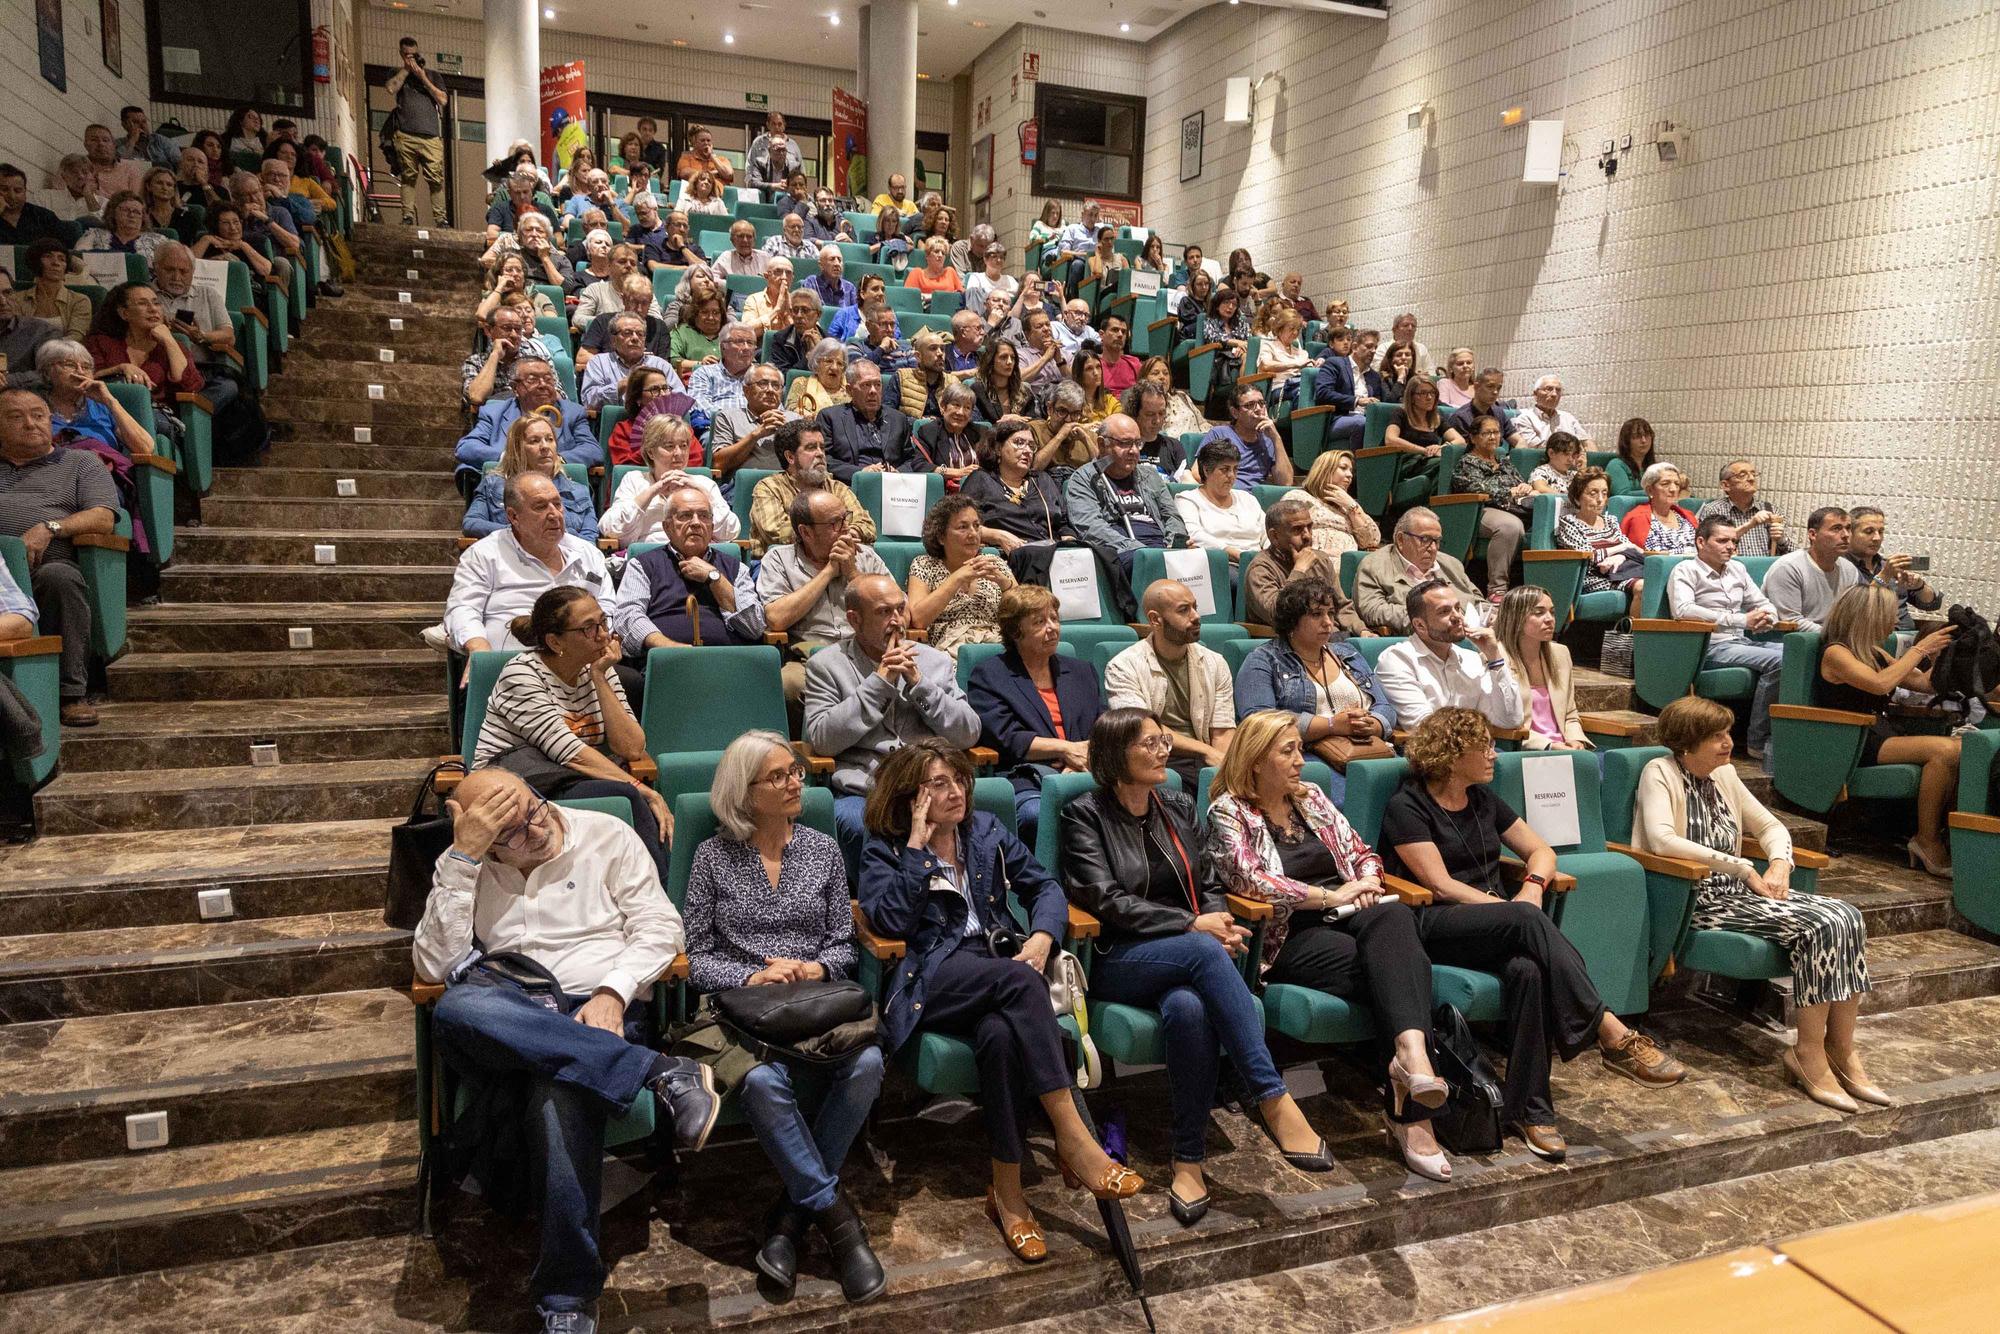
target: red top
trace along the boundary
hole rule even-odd
[[[1051,718],[1054,734],[1057,739],[1067,740],[1060,706],[1056,690],[1052,686],[1045,688],[1037,686],[1038,693]]]
[[[641,455],[640,442],[633,437],[631,418],[622,418],[613,426],[608,442],[611,466],[640,465],[646,462]],[[701,466],[704,455],[702,442],[698,436],[691,439],[688,462],[689,467]]]
[[[1620,528],[1635,545],[1645,549],[1654,521],[1650,504],[1642,503],[1633,507],[1621,520]],[[1695,513],[1683,506],[1676,505],[1677,509],[1691,526],[1698,522]]]
[[[97,369],[129,363],[139,364],[149,378],[156,409],[172,409],[175,393],[199,393],[205,382],[191,354],[186,356],[186,370],[177,382],[170,379],[164,346],[156,340],[150,356],[142,362],[134,356],[125,340],[102,334],[91,334],[86,340],[86,347],[92,356]]]

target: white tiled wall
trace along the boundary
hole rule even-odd
[[[12,161],[28,174],[30,190],[43,188],[51,178],[62,155],[81,151],[84,126],[97,121],[116,129],[122,105],[148,105],[144,0],[119,0],[123,78],[113,76],[103,61],[99,0],[62,0],[67,92],[60,93],[40,76],[35,0],[0,0],[6,38],[0,42],[0,79],[12,94],[0,100],[0,160]]]
[[[1561,372],[1571,406],[1602,443],[1632,414],[1654,423],[1666,455],[1690,468],[1699,495],[1714,495],[1719,464],[1742,453],[1761,460],[1767,491],[1798,527],[1814,503],[1881,503],[1897,548],[1932,553],[1948,594],[2000,606],[2000,146],[2000,0],[1398,0],[1386,23],[1256,7],[1213,7],[1184,21],[1148,48],[1148,222],[1217,254],[1244,244],[1266,271],[1302,270],[1310,295],[1346,295],[1360,324],[1385,327],[1398,310],[1417,310],[1430,349],[1470,344],[1524,396],[1536,374]],[[1558,187],[1519,184],[1526,132],[1498,127],[1503,107],[1567,120],[1566,177]],[[1223,79],[1273,70],[1285,81],[1262,90],[1251,126],[1222,126]],[[1207,110],[1206,163],[1198,181],[1177,183],[1179,121],[1196,108]],[[1683,163],[1659,164],[1648,131],[1661,118],[1686,124],[1693,138]],[[1609,184],[1595,166],[1601,141],[1631,132],[1636,143]],[[1435,141],[1405,126],[1407,110],[1428,100],[1435,111]]]

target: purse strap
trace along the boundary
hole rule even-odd
[[[413,822],[423,817],[432,798],[436,796],[436,779],[441,772],[455,771],[462,776],[469,771],[462,759],[448,758],[439,762],[427,773],[419,786],[411,810],[409,819]],[[441,798],[437,803],[439,814],[445,813]]]

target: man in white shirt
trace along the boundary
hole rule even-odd
[[[1405,602],[1412,636],[1382,653],[1376,665],[1376,677],[1396,711],[1398,727],[1411,730],[1439,708],[1460,707],[1480,711],[1495,728],[1510,729],[1521,727],[1527,716],[1514,674],[1508,667],[1493,628],[1484,621],[1469,631],[1464,607],[1457,590],[1441,580],[1429,580],[1412,587]],[[1459,645],[1469,634],[1478,651]]]
[[[90,160],[85,154],[65,154],[60,161],[56,185],[34,193],[34,202],[52,211],[60,219],[66,222],[89,218],[93,224],[100,218],[109,198],[101,189]]]
[[[1142,708],[1151,711],[1168,731],[1172,745],[1169,764],[1192,786],[1203,767],[1220,765],[1236,725],[1232,676],[1226,659],[1199,642],[1201,619],[1195,594],[1178,580],[1159,580],[1148,587],[1141,606],[1150,630],[1145,638],[1118,653],[1105,666],[1105,688],[1110,708]]]
[[[1850,543],[1850,517],[1846,509],[1828,506],[1817,509],[1809,514],[1807,546],[1779,557],[1766,571],[1762,591],[1781,620],[1795,621],[1802,631],[1819,632],[1839,595],[1862,581],[1859,569],[1846,557]]]
[[[507,482],[505,505],[510,527],[487,535],[461,554],[445,610],[444,631],[452,650],[465,655],[483,649],[525,647],[511,634],[511,619],[528,613],[541,593],[552,587],[575,585],[590,591],[607,607],[613,590],[603,555],[593,543],[566,533],[563,502],[554,481],[538,473],[522,473]]]
[[[489,768],[467,775],[447,805],[453,820],[453,845],[436,860],[433,884],[411,946],[418,981],[448,987],[436,1005],[434,1031],[444,1061],[482,1078],[481,1091],[496,1104],[515,1095],[541,1177],[531,1183],[541,1209],[541,1252],[529,1285],[546,1330],[588,1331],[607,1270],[598,1247],[598,1206],[606,1119],[627,1113],[638,1098],[651,1095],[683,1152],[699,1151],[715,1125],[720,1105],[708,1067],[652,1050],[651,988],[683,949],[684,928],[639,837],[614,815],[556,808],[505,769]]]
[[[1595,448],[1594,442],[1574,415],[1559,406],[1564,392],[1560,376],[1546,375],[1537,380],[1533,393],[1533,406],[1515,415],[1511,423],[1512,443],[1518,446],[1545,447],[1548,437],[1557,432],[1566,432],[1576,437],[1587,451]]]
[[[1771,770],[1768,743],[1770,729],[1769,710],[1777,692],[1782,661],[1782,644],[1750,640],[1747,635],[1776,628],[1780,616],[1736,557],[1737,529],[1717,515],[1701,520],[1696,533],[1696,558],[1677,563],[1668,581],[1667,604],[1673,619],[1706,621],[1714,626],[1701,664],[1702,668],[1745,667],[1758,675],[1748,727],[1745,752]]]
[[[1082,299],[1071,299],[1063,306],[1060,319],[1051,329],[1066,367],[1079,350],[1098,345],[1098,334],[1090,325],[1090,307]]]

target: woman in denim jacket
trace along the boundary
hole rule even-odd
[[[1344,799],[1344,767],[1356,749],[1387,738],[1396,726],[1397,715],[1364,656],[1345,639],[1334,640],[1334,589],[1322,579],[1312,577],[1290,581],[1279,594],[1273,616],[1275,635],[1249,654],[1235,676],[1235,704],[1239,719],[1258,711],[1275,709],[1294,715],[1303,746],[1334,769],[1334,801]]]

